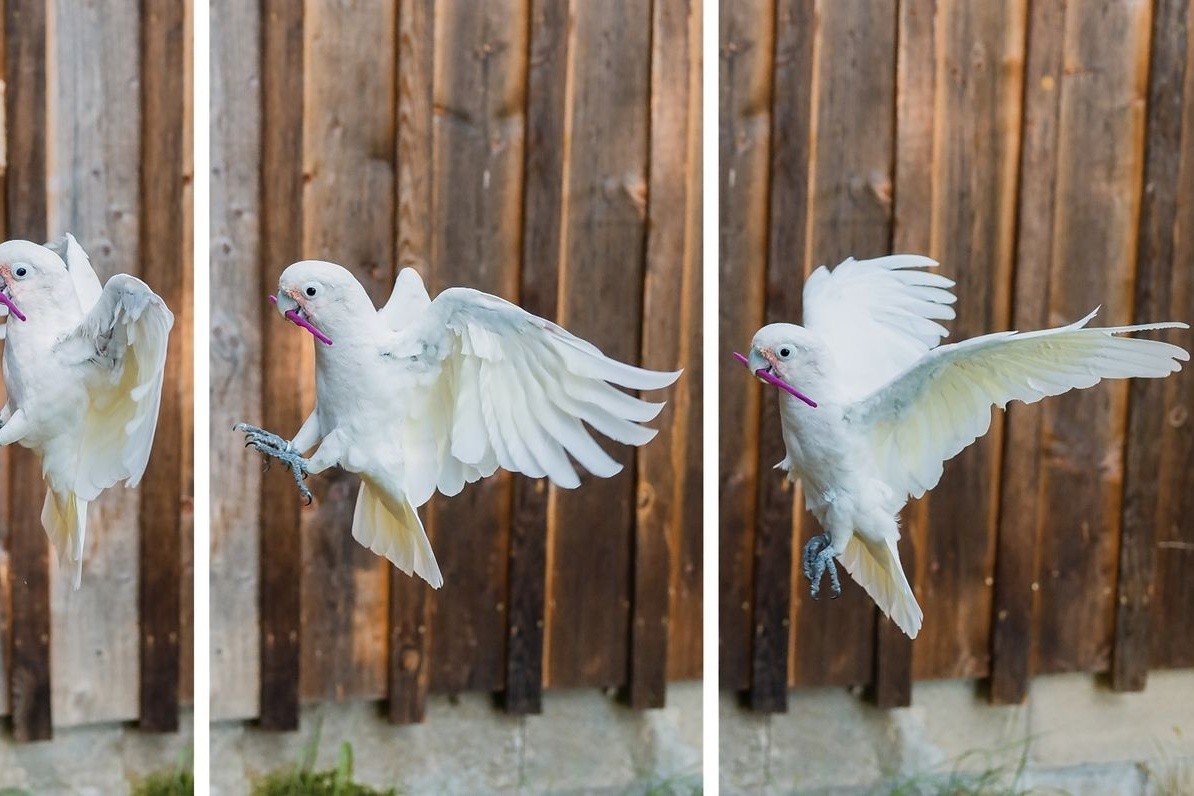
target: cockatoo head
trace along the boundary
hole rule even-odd
[[[817,404],[797,389],[816,393],[828,375],[829,355],[820,338],[805,328],[794,324],[776,323],[763,327],[753,337],[747,364],[752,372],[767,381],[766,375],[775,377],[792,389],[785,390],[812,406]]]
[[[76,300],[73,284],[64,262],[57,254],[43,246],[25,240],[11,240],[0,244],[0,300],[16,318],[24,322],[28,315],[52,312]]]
[[[307,330],[319,341],[330,347],[333,339],[352,333],[353,327],[360,328],[362,319],[376,312],[364,288],[348,270],[330,262],[311,260],[294,263],[284,270],[280,278],[276,302],[277,310],[294,323]]]

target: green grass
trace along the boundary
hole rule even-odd
[[[136,784],[132,790],[133,796],[194,796],[193,768],[190,749],[183,751],[183,755],[178,765],[173,769],[158,772],[151,774]]]
[[[321,726],[317,725],[312,737],[300,752],[299,760],[294,766],[271,773],[253,785],[251,796],[398,796],[395,789],[378,790],[352,781],[354,763],[351,743],[342,743],[336,767],[322,771],[316,770],[315,766],[321,735]]]

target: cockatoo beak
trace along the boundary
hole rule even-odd
[[[765,382],[773,385],[795,397],[813,408],[818,407],[817,403],[786,382],[773,372],[771,363],[757,349],[752,349],[750,359],[735,351],[733,356],[749,368],[756,377]]]
[[[307,330],[319,341],[325,345],[329,346],[333,345],[332,340],[310,322],[306,317],[297,301],[284,291],[279,291],[279,295],[269,295],[268,299],[274,304],[282,315],[296,325]]]
[[[16,305],[10,296],[9,285],[11,274],[7,265],[0,266],[0,302],[8,309],[11,314],[22,322],[27,320],[27,318]]]

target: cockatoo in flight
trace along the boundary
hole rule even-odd
[[[8,317],[1,333],[4,343],[3,370],[7,399],[0,413],[0,445],[19,444],[38,454],[48,489],[40,519],[64,566],[73,565],[73,587],[80,586],[88,503],[120,479],[135,487],[145,471],[157,424],[168,338],[174,317],[163,301],[141,280],[126,274],[113,275],[103,287],[82,248],[70,234],[43,246],[22,239],[0,243],[0,303]]]
[[[464,287],[444,290],[432,302],[417,272],[408,267],[399,272],[391,298],[377,311],[362,285],[344,267],[324,261],[303,261],[290,265],[281,275],[275,301],[278,312],[313,335],[316,352],[316,406],[291,441],[244,422],[235,427],[247,434],[247,444],[288,465],[304,498],[312,498],[302,479],[336,465],[362,477],[351,530],[355,539],[408,574],[417,575],[438,589],[444,581],[416,510],[437,491],[449,497],[500,467],[570,489],[581,484],[570,458],[599,478],[616,475],[622,468],[591,437],[583,423],[620,443],[642,446],[657,433],[639,424],[654,419],[664,404],[645,402],[610,385],[648,391],[674,383],[680,372],[656,372],[617,362],[562,328],[497,297]],[[308,459],[301,454],[319,445]]]
[[[832,270],[821,266],[808,279],[803,290],[804,326],[782,323],[766,325],[753,336],[746,364],[757,377],[781,388],[780,411],[786,457],[776,466],[802,482],[807,506],[824,529],[803,549],[802,566],[814,599],[827,569],[834,597],[841,593],[835,557],[880,607],[909,637],[916,637],[924,617],[899,561],[897,515],[909,497],[918,498],[938,484],[945,463],[989,430],[993,406],[1003,409],[1013,399],[1031,403],[1109,378],[1163,377],[1179,370],[1190,354],[1178,346],[1158,341],[1117,336],[1128,332],[1189,327],[1179,322],[1103,328],[1086,327],[1096,312],[1068,326],[1032,332],[998,332],[947,345],[937,345],[948,332],[937,322],[954,318],[952,280],[920,268],[938,265],[926,256],[897,255],[864,261],[848,259]]]

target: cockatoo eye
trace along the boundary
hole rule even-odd
[[[792,354],[792,349],[786,346],[778,349],[778,355],[783,359],[788,359]]]
[[[317,295],[318,291],[317,287],[313,285],[308,285],[304,290],[305,295],[309,297],[314,297]]]
[[[18,266],[13,272],[13,274],[16,278],[21,279],[28,275],[28,269],[24,266]]]

